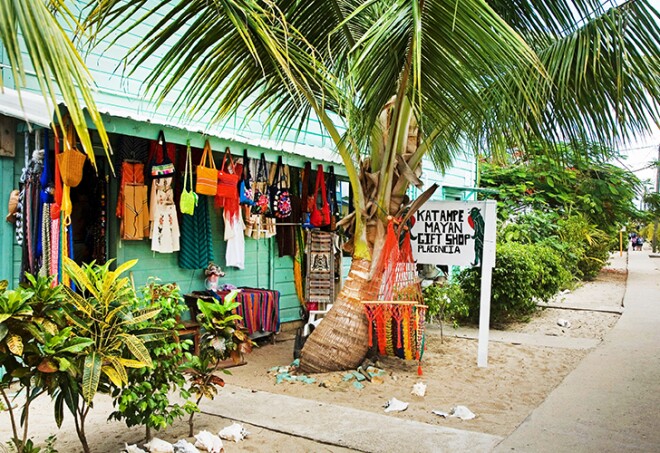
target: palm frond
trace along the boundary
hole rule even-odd
[[[638,0],[607,9],[593,4],[597,1],[574,2],[548,2],[547,8],[552,10],[551,5],[569,3],[574,14],[570,16],[551,11],[513,23],[523,34],[530,33],[525,27],[537,34],[544,32],[543,40],[537,39],[534,44],[547,76],[545,81],[530,71],[525,77],[544,107],[540,113],[527,111],[523,97],[512,88],[508,97],[498,105],[490,101],[491,93],[487,90],[483,95],[490,107],[480,140],[492,152],[515,148],[523,148],[529,140],[549,139],[555,142],[598,142],[610,147],[648,132],[654,124],[660,121],[658,102],[660,94],[660,15],[647,0]],[[512,14],[507,8],[515,9],[521,3],[497,2],[496,9],[507,18]],[[517,136],[502,132],[517,124],[526,128]],[[536,11],[540,6],[531,0],[522,10]],[[576,10],[590,11],[587,21],[575,14]],[[500,83],[509,87],[506,74]]]
[[[92,91],[93,83],[92,78],[76,48],[56,18],[64,16],[63,21],[72,20],[71,12],[60,2],[45,2],[41,0],[24,0],[20,1],[0,0],[0,41],[8,59],[16,88],[19,93],[28,83],[28,71],[32,70],[42,94],[54,110],[59,123],[63,124],[62,114],[57,106],[60,97],[65,104],[83,148],[91,162],[95,167],[95,157],[83,109],[86,109],[99,134],[103,146],[110,162],[110,143],[99,112],[94,101]],[[31,67],[24,59],[24,49],[30,61]]]

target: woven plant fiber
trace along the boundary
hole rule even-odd
[[[300,367],[302,372],[309,373],[316,373],[336,371],[357,368],[362,362],[368,350],[368,326],[361,300],[373,297],[369,293],[369,275],[371,262],[366,260],[353,259],[349,273],[344,285],[328,314],[308,338],[302,351]]]

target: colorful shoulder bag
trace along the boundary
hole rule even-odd
[[[259,214],[266,215],[270,214],[270,198],[268,194],[268,171],[264,153],[262,153],[259,160],[257,175],[254,187],[254,204],[251,211],[255,214]]]
[[[275,217],[282,219],[291,216],[291,199],[288,187],[288,181],[284,184],[286,177],[283,166],[282,158],[280,155],[278,158],[273,185],[271,188],[271,192],[273,195],[272,205]]]
[[[252,187],[251,173],[249,166],[249,158],[247,153],[247,149],[244,149],[243,154],[243,171],[241,180],[239,186],[239,191],[240,203],[247,206],[254,206],[254,193]]]
[[[235,200],[237,203],[239,199],[238,186],[240,175],[235,173],[235,166],[230,152],[230,148],[227,146],[223,159],[221,167],[218,173],[217,185],[218,185],[216,197],[222,199],[218,204],[222,207],[224,204],[224,200]]]
[[[207,139],[204,146],[204,151],[199,165],[197,167],[197,175],[196,188],[195,192],[199,195],[204,195],[215,196],[218,188],[218,172],[215,165],[210,144]]]
[[[173,176],[175,169],[173,162],[170,159],[167,150],[167,145],[163,131],[161,130],[158,135],[158,145],[160,145],[161,153],[161,157],[159,162],[156,160],[158,156],[158,150],[154,154],[151,169],[151,174],[153,178],[161,178]]]
[[[188,141],[186,152],[186,162],[184,174],[184,180],[183,187],[180,199],[180,210],[182,214],[194,215],[193,214],[198,201],[198,196],[192,189],[193,185],[192,180],[192,161],[190,145]]]
[[[323,227],[331,224],[330,214],[330,207],[327,199],[325,179],[322,165],[318,165],[317,169],[316,184],[314,196],[314,202],[311,209],[310,220],[311,225],[315,227]],[[321,191],[321,209],[318,208],[318,202],[319,188]]]

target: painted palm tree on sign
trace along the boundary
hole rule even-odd
[[[658,121],[660,58],[659,14],[647,0],[633,0],[617,6],[597,0],[490,0],[283,0],[256,2],[248,0],[184,0],[139,1],[97,0],[88,19],[101,35],[132,27],[158,21],[128,57],[129,68],[135,69],[157,54],[160,59],[145,83],[158,102],[179,91],[177,107],[190,116],[211,110],[218,121],[246,107],[253,115],[268,110],[271,126],[301,128],[311,118],[317,118],[327,130],[344,162],[354,196],[355,214],[343,223],[352,234],[353,265],[331,312],[309,338],[303,351],[302,366],[308,372],[356,367],[367,351],[367,325],[359,301],[366,293],[388,215],[400,215],[409,207],[404,193],[411,184],[418,185],[422,158],[428,156],[443,170],[466,146],[496,154],[522,148],[532,138],[610,142],[628,139]],[[331,120],[337,116],[343,124],[341,129]]]

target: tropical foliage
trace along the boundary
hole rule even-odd
[[[524,212],[553,213],[565,217],[574,213],[584,214],[587,220],[605,231],[613,233],[639,215],[634,203],[641,187],[639,179],[629,171],[607,162],[618,157],[614,151],[601,145],[574,145],[562,144],[556,147],[547,144],[542,146],[538,144],[524,153],[524,157],[505,163],[495,163],[483,162],[481,166],[481,186],[496,189],[498,193],[489,197],[498,200],[498,217],[503,220],[509,220]],[[561,161],[549,157],[549,153],[561,153]]]
[[[85,108],[97,130],[104,148],[109,151],[109,140],[99,112],[94,102],[92,78],[81,56],[64,26],[73,30],[78,29],[79,24],[75,15],[62,0],[51,1],[39,0],[0,0],[0,45],[8,61],[15,87],[19,92],[28,85],[28,73],[34,71],[35,79],[44,98],[48,101],[59,123],[63,125],[63,117],[58,106],[61,101],[65,104],[83,148],[91,162],[95,166],[95,158],[90,135],[85,117]],[[0,76],[0,88],[5,81]]]
[[[112,392],[114,399],[113,404],[116,408],[109,418],[118,420],[124,419],[128,427],[139,425],[146,426],[146,440],[151,440],[152,430],[161,430],[172,424],[175,420],[198,410],[197,406],[188,400],[192,394],[186,389],[186,377],[184,373],[193,357],[188,351],[193,341],[179,338],[178,330],[182,327],[179,318],[187,309],[177,284],[162,284],[153,278],[142,289],[141,297],[136,300],[135,309],[142,310],[157,307],[161,311],[153,318],[137,325],[137,329],[150,329],[155,325],[163,329],[163,335],[156,336],[146,343],[151,353],[153,367],[132,368],[127,370],[129,386],[115,387]],[[177,391],[184,404],[171,402],[171,395]]]
[[[240,304],[235,300],[239,290],[232,290],[223,299],[221,303],[207,302],[200,299],[196,303],[199,310],[197,319],[204,332],[202,336],[199,356],[192,357],[187,365],[190,376],[190,386],[189,391],[197,395],[196,406],[204,397],[212,399],[217,395],[218,387],[224,387],[224,380],[215,374],[219,371],[229,375],[231,373],[223,367],[223,361],[230,359],[236,364],[240,363],[243,359],[243,354],[251,352],[253,343],[245,331],[237,327],[237,322],[241,321],[242,317],[234,313]],[[189,416],[189,436],[193,437],[194,427],[194,411]]]
[[[77,359],[78,368],[82,373],[70,374],[60,383],[55,395],[55,418],[61,423],[64,403],[68,407],[74,418],[77,433],[85,453],[90,451],[85,432],[85,420],[91,409],[94,397],[98,390],[109,393],[113,386],[120,387],[128,384],[127,368],[151,367],[153,363],[144,341],[162,332],[158,328],[139,329],[141,323],[155,318],[161,310],[157,307],[136,308],[136,294],[127,277],[120,276],[136,264],[136,259],[117,266],[117,270],[111,271],[112,260],[103,265],[89,264],[81,266],[65,256],[63,266],[80,292],[65,287],[66,301],[62,308],[74,334],[91,342]]]
[[[58,386],[63,373],[76,373],[75,357],[92,342],[72,335],[71,329],[64,328],[63,317],[58,308],[64,297],[59,287],[52,288],[52,278],[27,276],[26,286],[7,291],[7,281],[2,281],[0,285],[0,392],[5,408],[9,413],[12,431],[12,443],[18,453],[31,452],[35,448],[29,438],[29,421],[30,407],[34,400],[45,392],[52,393]],[[17,396],[23,394],[25,399],[20,416],[15,412],[14,404],[6,390],[13,384],[18,386]]]

